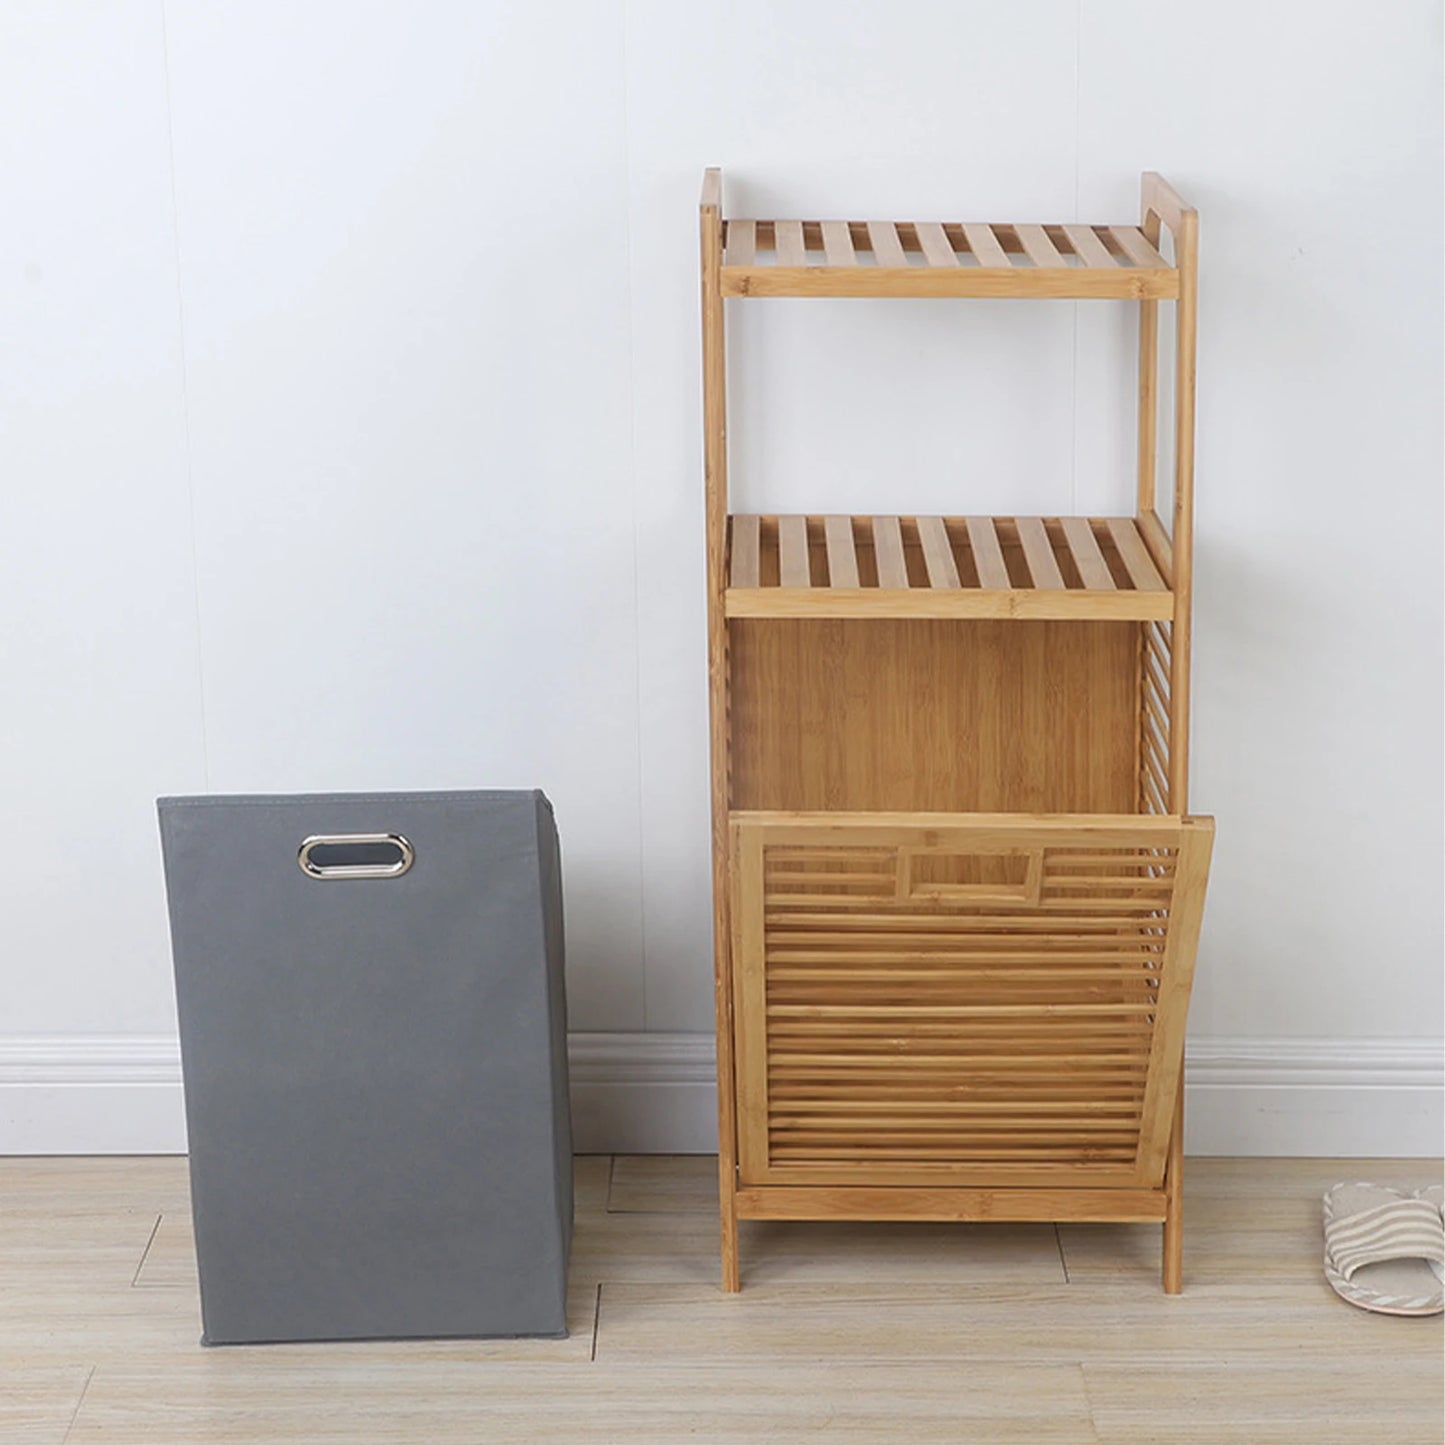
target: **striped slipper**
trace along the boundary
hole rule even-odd
[[[1326,1279],[1342,1298],[1366,1310],[1397,1315],[1433,1315],[1445,1311],[1445,1291],[1435,1267],[1445,1266],[1445,1226],[1438,1203],[1427,1197],[1406,1195],[1376,1184],[1337,1184],[1324,1195],[1323,1206]]]
[[[1445,1227],[1445,1186],[1436,1185],[1416,1191],[1415,1197],[1427,1201],[1442,1214],[1442,1227]],[[1429,1265],[1438,1278],[1445,1284],[1445,1260],[1429,1260]]]

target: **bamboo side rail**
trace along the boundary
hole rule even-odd
[[[1147,171],[1141,179],[1141,230],[1157,247],[1163,226],[1171,232],[1179,281],[1175,334],[1174,500],[1170,538],[1174,607],[1171,631],[1169,734],[1169,808],[1178,815],[1188,811],[1188,793],[1192,596],[1193,506],[1197,320],[1198,214],[1161,175]],[[1149,299],[1140,304],[1138,513],[1156,519],[1158,303]],[[1166,1215],[1163,1242],[1165,1292],[1178,1293],[1182,1288],[1182,1204],[1184,1093],[1181,1081],[1166,1170]]]
[[[723,242],[720,169],[705,172],[700,208],[706,540],[714,930],[715,992],[719,1116],[718,1135],[723,1289],[734,1293],[739,1287],[736,1199],[736,1138],[730,937],[728,910],[728,785],[729,769],[727,629],[724,607],[728,496],[726,424],[725,322],[720,277]]]

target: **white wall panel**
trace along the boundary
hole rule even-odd
[[[173,1021],[152,797],[184,790],[543,786],[555,801],[565,850],[573,1027],[593,1032],[706,1034],[711,1020],[696,200],[703,165],[725,167],[729,210],[816,216],[1106,220],[1135,214],[1140,169],[1162,169],[1202,208],[1195,804],[1220,818],[1194,1025],[1201,1038],[1416,1041],[1439,1030],[1440,974],[1441,35],[1434,3],[1385,0],[1367,18],[1337,2],[1166,8],[1130,0],[670,5],[654,0],[223,5],[214,0],[96,5],[13,3],[0,19],[0,546],[1,784],[8,822],[25,836],[3,879],[1,1037],[49,1040],[167,1036]],[[1112,303],[766,302],[731,307],[734,484],[740,508],[1115,512],[1132,503],[1134,317]]]
[[[153,798],[161,784],[199,790],[204,777],[193,563],[186,468],[162,29],[155,5],[34,2],[0,10],[0,569],[0,804],[6,840],[0,875],[0,1032],[105,1033],[175,1027]]]
[[[620,10],[455,4],[176,6],[170,19],[179,211],[213,788],[219,791],[542,786],[556,806],[567,866],[571,1007],[583,1027],[641,1027],[637,705]]]
[[[1429,0],[1401,0],[1372,10],[1368,25],[1343,24],[1337,6],[1218,4],[1193,10],[1177,34],[1157,8],[1127,0],[1090,0],[1081,13],[1080,194],[1101,216],[1134,204],[1133,173],[1164,169],[1201,211],[1193,807],[1218,814],[1219,827],[1191,1028],[1203,1034],[1349,1034],[1353,1017],[1381,1036],[1406,1035],[1445,1013],[1440,907],[1442,378],[1440,8]],[[1116,352],[1106,342],[1081,353],[1080,378],[1110,375]]]
[[[985,33],[948,0],[911,0],[898,6],[746,3],[713,9],[638,0],[628,6],[628,116],[636,448],[649,1028],[711,1028],[707,749],[701,474],[697,203],[703,166],[722,165],[727,213],[825,218],[1042,217],[1072,213],[1075,166],[1073,127],[1074,6],[1066,0],[1037,0],[990,10]],[[1073,446],[1073,306],[1065,301],[1024,309],[1001,303],[777,299],[728,305],[732,484],[736,510],[817,511],[1069,510]]]

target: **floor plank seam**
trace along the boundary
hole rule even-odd
[[[1089,1438],[1093,1445],[1103,1445],[1108,1438],[1104,1434],[1098,1418],[1094,1399],[1090,1386],[1086,1360],[1080,1359],[1071,1363],[1077,1374],[1079,1389],[1085,1412],[1084,1420],[1090,1432]]]
[[[90,1385],[96,1371],[97,1366],[92,1364],[87,1374],[77,1401],[62,1438],[61,1445],[66,1445],[70,1438]]]
[[[136,1288],[141,1273],[144,1267],[164,1216],[162,1212],[156,1215],[155,1221],[131,1281],[131,1287]]]
[[[620,1217],[636,1216],[651,1217],[676,1217],[680,1216],[691,1217],[699,1215],[700,1211],[688,1209],[673,1209],[669,1210],[655,1209],[618,1209],[608,1208],[605,1212],[609,1215]],[[751,1223],[756,1221],[745,1221]]]

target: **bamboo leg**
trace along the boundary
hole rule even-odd
[[[1162,1283],[1165,1294],[1182,1293],[1183,1253],[1183,1162],[1184,1099],[1183,1068],[1181,1061],[1181,1074],[1165,1172],[1166,1218],[1162,1228]]]
[[[727,825],[729,761],[727,690],[727,636],[723,600],[727,523],[727,477],[724,321],[720,276],[722,239],[720,172],[706,172],[700,214],[707,563],[714,931],[719,1129],[719,1167],[722,1289],[733,1293],[740,1288],[736,1199],[736,1135],[728,884]]]
[[[738,1292],[740,1288],[740,1271],[735,1168],[730,1158],[725,1158],[720,1150],[721,1259],[721,1273],[722,1289],[726,1292]]]

